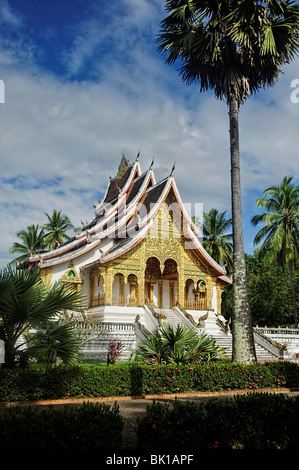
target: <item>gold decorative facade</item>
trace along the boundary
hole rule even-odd
[[[152,229],[145,238],[141,240],[136,247],[111,262],[91,270],[90,275],[90,308],[103,305],[138,306],[146,304],[162,309],[170,309],[176,305],[181,305],[190,310],[205,310],[212,309],[213,287],[217,279],[209,271],[208,267],[202,263],[195,252],[185,248],[185,239],[179,233],[172,220],[167,229],[172,236],[167,236],[163,219],[167,213],[165,206],[156,216]],[[217,313],[221,313],[221,295],[226,283],[217,283]]]
[[[33,257],[30,261],[39,265],[45,282],[58,280],[83,287],[91,308],[107,305],[130,306],[141,306],[148,304],[163,309],[170,309],[177,305],[189,310],[201,310],[216,309],[217,313],[221,313],[221,295],[225,285],[232,282],[225,276],[225,270],[210,257],[201,245],[197,228],[187,214],[181,200],[172,172],[168,177],[157,183],[154,176],[152,165],[145,173],[141,172],[138,156],[132,165],[123,154],[116,178],[111,178],[103,200],[96,209],[94,220],[65,244],[49,253]]]

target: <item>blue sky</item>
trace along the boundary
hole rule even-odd
[[[165,14],[162,0],[119,0],[115,2],[100,0],[42,0],[2,0],[0,7],[0,79],[5,83],[5,103],[0,103],[1,138],[0,145],[1,170],[0,177],[1,244],[0,249],[0,267],[5,266],[13,257],[8,250],[17,239],[16,232],[32,224],[42,224],[46,221],[45,214],[57,209],[68,215],[76,226],[93,218],[93,205],[102,197],[111,175],[115,175],[123,150],[132,162],[140,149],[140,166],[146,171],[155,157],[154,169],[157,179],[167,176],[176,162],[175,178],[183,200],[188,205],[202,203],[205,211],[213,207],[230,213],[230,174],[228,117],[225,103],[217,101],[211,93],[201,94],[196,84],[190,87],[183,83],[176,69],[165,64],[165,58],[157,53],[155,39]],[[285,69],[285,73],[276,86],[253,97],[242,107],[240,114],[240,138],[244,240],[245,252],[250,253],[253,249],[252,242],[257,229],[251,226],[250,219],[257,211],[255,201],[269,185],[279,184],[284,175],[294,176],[294,182],[298,185],[298,138],[299,104],[291,101],[291,81],[299,78],[299,60],[297,59]]]

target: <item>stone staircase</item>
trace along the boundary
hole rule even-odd
[[[174,309],[168,309],[166,310],[164,309],[159,311],[161,314],[166,316],[166,317],[163,323],[165,324],[169,324],[175,326],[179,325],[183,325],[185,324],[184,319],[183,320]],[[154,310],[157,311],[158,311],[157,309]]]
[[[226,355],[230,358],[232,357],[232,335],[229,328],[225,328],[225,324],[226,320],[222,317],[215,314],[214,312],[210,311],[206,320],[205,319],[203,328],[198,328],[199,333],[204,333],[213,338],[219,347],[223,349]],[[282,352],[276,347],[271,344],[266,340],[256,333],[254,332],[255,347],[257,359],[258,362],[262,362],[283,359]],[[194,328],[195,321],[192,321],[192,312],[181,309],[179,312],[177,307],[173,309],[173,313],[167,312],[167,318],[166,322],[172,324],[184,324]]]
[[[267,348],[262,345],[258,343],[256,336],[254,334],[255,340],[255,348],[257,360],[259,362],[271,361],[275,360],[282,359],[279,352],[272,349],[271,347]],[[221,348],[225,350],[225,354],[230,358],[232,357],[232,337],[231,333],[218,333],[214,332],[209,336],[212,336],[216,342]],[[208,332],[205,333],[209,334]]]
[[[132,358],[139,342],[144,340],[149,332],[151,332],[160,325],[164,325],[169,324],[175,326],[180,325],[184,325],[190,328],[197,328],[199,334],[204,333],[212,337],[221,348],[225,350],[227,356],[231,358],[232,354],[232,336],[229,328],[225,327],[226,320],[222,317],[217,315],[212,311],[205,312],[191,311],[176,307],[172,309],[159,309],[148,306],[135,308],[121,307],[105,307],[97,311],[93,310],[94,317],[101,321],[105,329],[105,334],[100,336],[99,338],[86,344],[84,348],[84,356],[89,359],[94,360],[106,360],[107,354],[107,346],[110,341],[121,341],[124,347],[119,360],[128,360]],[[259,362],[269,361],[283,359],[281,351],[276,347],[260,335],[255,332],[254,335],[257,358]]]

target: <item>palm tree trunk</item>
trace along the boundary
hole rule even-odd
[[[229,102],[230,138],[231,170],[231,186],[232,208],[233,242],[234,249],[233,258],[233,300],[232,323],[232,335],[233,339],[232,358],[233,362],[251,363],[256,361],[256,357],[250,308],[248,296],[247,280],[245,258],[243,243],[242,217],[241,198],[240,167],[239,144],[239,126],[238,122],[239,104],[236,98],[230,97]]]
[[[297,328],[298,324],[297,306],[296,301],[296,295],[294,279],[293,265],[293,261],[291,258],[289,261],[289,267],[291,282],[292,295],[294,314],[294,318],[295,328]]]

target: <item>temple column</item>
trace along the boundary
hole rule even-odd
[[[158,281],[158,308],[162,309],[163,307],[163,281],[164,280],[160,279]]]
[[[94,281],[95,277],[93,272],[91,271],[90,270],[89,281],[89,307],[92,307],[93,305],[94,287]]]
[[[181,242],[179,245],[179,266],[177,266],[178,274],[178,292],[177,299],[179,304],[183,306],[185,305],[185,288],[184,269],[185,271],[184,262],[185,256],[183,244],[184,244],[184,239],[182,238]]]
[[[141,275],[139,284],[138,285],[138,293],[139,305],[144,305],[145,303],[145,296],[144,292],[145,288],[144,275]]]
[[[112,294],[113,274],[113,267],[111,263],[108,263],[105,274],[105,304],[108,305],[112,305]]]
[[[207,299],[207,309],[210,309],[210,311],[213,307],[212,303],[213,299],[213,290],[217,278],[212,276],[208,278],[207,283],[207,293],[206,291]]]
[[[224,286],[220,284],[218,284],[216,285],[217,293],[217,314],[220,315],[221,313],[222,295],[224,288]]]
[[[126,279],[125,281],[124,276],[120,276],[119,285],[119,297],[120,305],[122,305],[124,301],[125,293],[125,287]]]
[[[170,280],[169,283],[169,303],[170,303],[169,307],[171,310],[174,306],[174,280]]]
[[[140,273],[138,286],[139,292],[138,298],[139,300],[139,305],[144,305],[145,303],[145,269],[146,265],[145,258],[145,241],[141,241],[140,254]]]
[[[154,288],[155,282],[150,282],[149,293],[149,301],[150,305],[152,305],[154,301]]]

